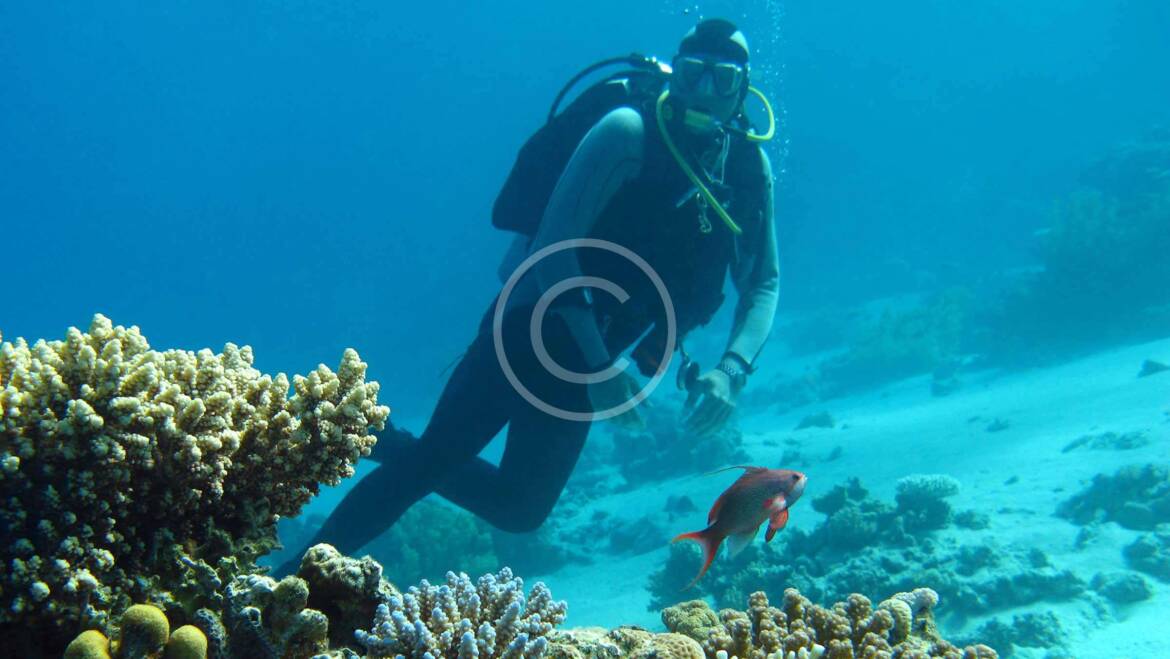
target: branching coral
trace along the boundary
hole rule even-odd
[[[379,605],[372,631],[357,631],[358,642],[367,648],[368,657],[448,658],[487,657],[541,657],[547,651],[549,633],[564,620],[567,608],[563,601],[553,601],[549,590],[542,582],[537,582],[526,600],[523,591],[523,581],[504,567],[498,574],[481,576],[474,584],[466,574],[448,573],[445,585],[435,586],[425,580],[401,596],[392,597],[389,603]]]
[[[898,510],[908,531],[940,529],[946,526],[951,516],[951,506],[944,500],[959,493],[959,482],[951,476],[941,474],[907,476],[899,480],[896,486],[896,499]]]
[[[714,659],[803,659],[825,657],[829,659],[890,659],[898,657],[945,657],[949,659],[989,659],[999,656],[990,647],[977,645],[961,649],[940,638],[933,621],[933,608],[938,602],[938,595],[927,588],[898,594],[874,608],[870,600],[856,593],[826,609],[815,605],[793,588],[785,589],[783,605],[779,608],[771,606],[765,593],[758,590],[750,596],[748,611],[725,609],[719,612],[717,620],[702,601],[689,602],[663,611],[663,620],[669,629],[701,641],[707,657]]]
[[[296,514],[323,483],[334,484],[353,473],[353,465],[375,443],[369,428],[382,426],[390,411],[376,403],[378,384],[364,382],[366,366],[351,349],[346,351],[336,374],[323,365],[306,377],[295,376],[292,386],[283,374],[271,378],[252,368],[252,350],[228,344],[218,356],[210,350],[154,352],[137,328],[116,326],[98,314],[86,333],[72,327],[63,341],[0,343],[0,525],[4,529],[0,544],[9,559],[0,566],[0,624],[26,634],[51,634],[53,625],[104,627],[109,613],[171,586],[176,544],[187,554],[216,565],[230,556],[246,565],[274,543],[274,523],[279,516]]]

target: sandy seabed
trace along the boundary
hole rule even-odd
[[[1073,544],[1081,527],[1053,514],[1058,503],[1083,489],[1096,473],[1110,474],[1129,464],[1170,463],[1170,371],[1142,378],[1136,376],[1145,358],[1170,363],[1169,339],[1100,353],[1054,367],[1009,373],[987,372],[968,375],[961,390],[943,398],[931,397],[928,377],[912,378],[881,389],[777,415],[762,413],[740,419],[747,450],[755,464],[778,467],[780,440],[796,436],[814,464],[803,468],[810,480],[804,499],[792,509],[789,527],[811,530],[823,519],[807,502],[856,475],[877,499],[893,500],[896,480],[911,474],[949,473],[961,482],[961,492],[949,500],[956,509],[974,509],[991,515],[989,532],[1002,547],[1040,548],[1057,565],[1090,580],[1097,572],[1127,569],[1120,549],[1141,534],[1110,523],[1103,524],[1100,537],[1080,550]],[[1154,593],[1149,600],[1103,612],[1080,599],[1062,603],[1047,602],[995,613],[1003,620],[1019,613],[1052,611],[1060,617],[1066,634],[1068,656],[1083,658],[1169,657],[1170,586],[1147,576]],[[669,548],[625,558],[599,558],[593,566],[572,565],[540,578],[571,605],[566,626],[639,624],[653,630],[663,628],[657,613],[648,609],[647,577],[666,561]],[[668,494],[687,494],[703,509],[683,531],[702,527],[706,507],[736,476],[729,474],[668,480],[593,501],[589,507],[632,521],[660,512]],[[1061,451],[1076,437],[1107,432],[1144,431],[1151,442],[1132,450]],[[805,414],[822,409],[829,410],[838,422],[836,428],[791,431]],[[983,620],[971,619],[963,629],[942,628],[945,637],[971,632]],[[1017,647],[1015,657],[1045,657],[1049,651]],[[843,448],[839,458],[816,465],[815,456]],[[592,511],[587,509],[576,517],[588,519]],[[1005,428],[989,433],[992,422]],[[875,600],[890,593],[871,593]],[[945,600],[938,611],[945,616]]]

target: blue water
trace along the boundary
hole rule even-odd
[[[507,237],[489,228],[487,211],[520,143],[537,125],[561,82],[587,62],[634,49],[667,57],[695,17],[668,3],[593,2],[576,8],[530,3],[319,6],[309,3],[168,3],[165,8],[118,2],[64,7],[17,1],[0,7],[0,60],[6,62],[0,92],[0,200],[10,284],[2,323],[7,336],[53,336],[101,311],[120,323],[140,325],[159,346],[252,344],[262,369],[303,372],[319,362],[334,363],[343,346],[357,347],[403,418],[422,419],[442,384],[439,371],[461,351],[495,286],[492,275]],[[934,271],[945,277],[1018,264],[1053,197],[1070,189],[1078,167],[1113,142],[1132,137],[1163,118],[1170,83],[1163,3],[1086,1],[1027,3],[914,2],[891,7],[862,3],[726,3],[702,10],[742,21],[752,40],[762,84],[784,110],[785,151],[777,202],[786,309],[847,297],[857,299],[914,286],[910,272]]]
[[[323,362],[335,368],[345,347],[357,348],[398,424],[421,429],[444,383],[444,369],[463,351],[498,284],[494,273],[510,236],[490,228],[489,209],[521,143],[540,123],[554,94],[574,71],[602,57],[637,51],[668,57],[698,14],[727,16],[741,24],[752,44],[754,81],[773,98],[782,119],[782,138],[768,146],[778,177],[776,212],[782,264],[781,317],[992,278],[1035,263],[1035,232],[1051,225],[1053,202],[1079,189],[1085,169],[1118,143],[1141,139],[1170,108],[1170,6],[1161,0],[914,1],[901,3],[744,1],[703,4],[656,2],[327,3],[291,2],[46,3],[17,0],[0,4],[0,237],[5,275],[0,327],[4,337],[56,338],[100,312],[119,324],[138,325],[156,349],[251,345],[261,371],[303,373]]]

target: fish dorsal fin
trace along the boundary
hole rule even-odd
[[[710,524],[714,523],[723,504],[732,487],[730,487],[717,498],[709,512],[707,523]],[[708,476],[735,469],[743,469],[746,475],[768,470],[763,467],[736,465],[708,472],[704,475]]]
[[[767,470],[767,468],[763,467],[743,465],[735,465],[714,470],[703,474],[705,476],[709,476],[735,469],[741,469],[745,470],[745,473],[754,473]]]
[[[758,531],[758,527],[745,532],[728,536],[728,541],[729,557],[734,557],[744,550],[754,539]]]

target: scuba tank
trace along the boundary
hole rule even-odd
[[[528,138],[520,150],[513,166],[493,205],[492,224],[497,228],[531,236],[535,234],[556,184],[577,146],[591,127],[609,112],[619,107],[628,106],[641,110],[643,105],[652,104],[663,89],[669,77],[669,68],[654,58],[636,54],[601,61],[588,67],[577,74],[561,89],[551,106],[545,124]],[[589,87],[562,111],[557,112],[564,98],[580,80],[597,70],[618,64],[627,64],[629,69],[616,72]]]
[[[513,166],[493,205],[492,224],[497,228],[531,236],[536,233],[555,186],[577,146],[591,127],[612,110],[624,106],[634,108],[657,125],[668,148],[680,167],[733,233],[741,233],[739,226],[730,218],[677,148],[667,129],[667,122],[673,119],[673,109],[667,103],[669,93],[665,87],[671,76],[671,67],[654,57],[632,54],[603,60],[584,68],[564,85],[552,103],[544,125],[528,138],[520,150]],[[748,86],[746,92],[759,98],[767,112],[769,128],[763,135],[729,122],[718,126],[750,142],[764,142],[773,138],[775,131],[775,117],[767,98],[756,88]],[[595,71],[623,63],[629,68],[611,74],[590,86],[562,111],[558,111],[563,100],[576,84]],[[690,125],[711,125],[712,117],[686,109],[680,120]]]

